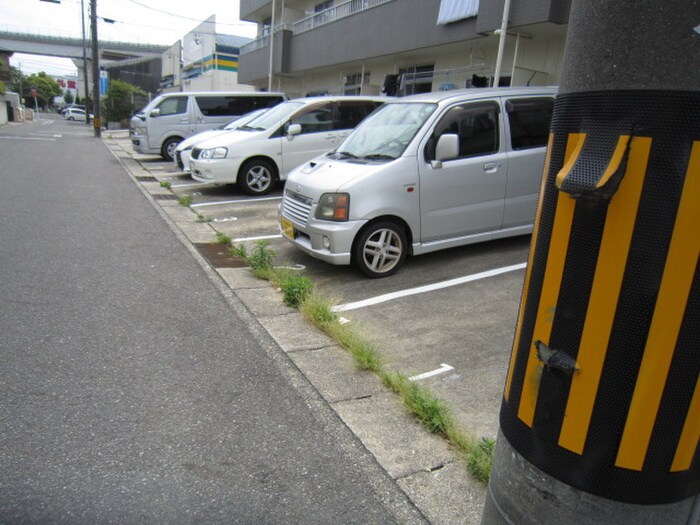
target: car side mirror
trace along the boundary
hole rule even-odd
[[[302,128],[300,124],[290,124],[287,129],[287,138],[291,140],[293,137],[301,133],[302,129]]]
[[[440,162],[457,158],[459,154],[459,135],[449,133],[441,135],[437,142],[436,149],[435,159]]]
[[[150,118],[151,117],[156,117],[160,116],[160,109],[158,108],[154,109],[149,113]]]

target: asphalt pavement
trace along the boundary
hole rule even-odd
[[[330,406],[318,383],[310,380],[259,318],[259,313],[233,289],[230,279],[248,282],[242,273],[223,278],[199,258],[174,223],[135,182],[126,160],[112,153],[84,124],[45,119],[0,127],[0,240],[0,364],[0,521],[4,523],[347,523],[472,523],[479,501],[470,507],[469,518],[461,506],[454,510],[444,502],[461,500],[464,474],[454,467],[435,474],[411,467],[402,459],[396,472],[386,468],[367,444],[383,437],[352,430],[346,422],[355,418],[373,423],[377,416],[366,412],[365,400],[349,396],[341,411]],[[393,451],[398,457],[451,452],[433,436],[424,436],[396,402],[370,377],[358,375],[342,355],[336,360],[348,370],[343,380],[368,386],[406,428],[407,450]],[[319,363],[331,360],[336,351],[283,306],[277,321],[298,341],[315,346]],[[262,305],[276,292],[253,283],[242,287]],[[437,494],[430,481],[450,471],[450,482],[443,481]],[[325,377],[335,388],[344,381]]]

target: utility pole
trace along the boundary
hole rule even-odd
[[[89,91],[88,70],[87,66],[86,45],[85,22],[84,11],[84,0],[80,0],[81,12],[82,47],[82,55],[83,61],[82,65],[83,69],[85,98],[87,98]],[[85,123],[89,125],[90,124],[89,109],[85,103]]]
[[[92,64],[93,86],[93,111],[94,117],[93,121],[94,135],[97,139],[101,137],[101,122],[100,99],[100,81],[99,58],[97,27],[97,21],[96,4],[97,0],[90,0],[91,33],[92,43]]]
[[[500,415],[500,428],[482,525],[698,525],[700,521],[700,79],[700,0],[572,0],[561,84],[554,111],[530,253]]]

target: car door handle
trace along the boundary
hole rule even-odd
[[[183,123],[188,123],[189,121],[189,119],[185,117],[186,118],[181,118],[180,122]]]
[[[488,162],[483,165],[483,167],[484,171],[488,173],[493,173],[497,171],[501,166],[501,162]]]

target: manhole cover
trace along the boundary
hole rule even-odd
[[[143,182],[158,182],[158,181],[155,177],[149,176],[137,176],[135,177],[138,181]]]
[[[245,267],[246,263],[241,259],[232,257],[228,254],[229,246],[212,243],[194,243],[194,245],[202,256],[215,268],[236,268]]]

